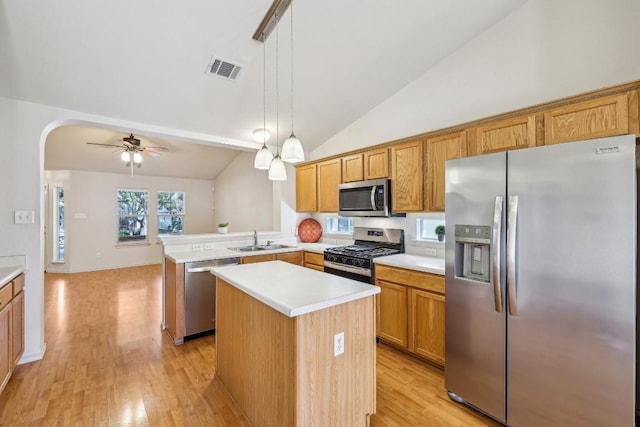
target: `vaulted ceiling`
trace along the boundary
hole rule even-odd
[[[134,122],[201,133],[211,136],[210,140],[232,149],[236,142],[252,141],[252,131],[263,124],[263,48],[266,52],[266,125],[274,134],[278,127],[280,143],[291,131],[291,10],[282,17],[278,31],[278,105],[276,109],[276,32],[272,33],[264,46],[250,38],[271,4],[271,0],[195,0],[187,2],[147,0],[61,0],[45,2],[36,0],[3,0],[0,5],[0,96],[49,105]],[[393,2],[386,0],[295,0],[294,5],[294,129],[308,152],[431,68],[435,64],[523,4],[526,0],[401,0]],[[235,82],[205,74],[212,55],[243,66]],[[127,131],[92,135],[80,126],[76,138],[69,131],[63,135],[70,151],[89,140],[122,138]],[[225,165],[211,167],[211,178]],[[173,161],[169,152],[161,161]]]

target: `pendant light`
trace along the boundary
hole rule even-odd
[[[293,0],[290,5],[291,25],[291,134],[284,142],[282,150],[282,161],[293,163],[304,161],[304,151],[301,143],[294,134],[293,119],[293,41]]]
[[[275,26],[276,34],[276,102],[276,154],[271,162],[269,169],[268,177],[270,180],[279,181],[286,180],[287,178],[285,166],[280,156],[278,143],[279,137],[279,116],[278,93],[278,47],[279,43],[278,30],[278,16],[276,13],[275,18],[276,22]]]
[[[254,131],[254,138],[256,139],[261,138],[256,142],[262,142],[263,144],[261,149],[257,151],[254,161],[254,168],[264,170],[269,170],[273,157],[273,155],[270,150],[266,145],[266,143],[270,137],[270,133],[266,128],[266,41],[263,33],[263,113],[263,128]]]

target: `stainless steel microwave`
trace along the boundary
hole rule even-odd
[[[390,196],[390,181],[386,179],[371,180],[339,184],[339,215],[346,216],[386,217],[391,215]]]

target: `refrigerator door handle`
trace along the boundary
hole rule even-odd
[[[500,277],[501,271],[501,267],[500,263],[502,222],[503,206],[503,196],[496,196],[494,212],[492,238],[492,263],[493,267],[492,271],[493,279],[493,285],[495,309],[498,313],[502,312],[503,308],[501,290],[502,289]]]
[[[509,314],[513,316],[517,315],[516,272],[516,252],[517,230],[518,196],[509,196],[509,201],[507,227],[507,290],[509,306]]]

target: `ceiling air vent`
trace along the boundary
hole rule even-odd
[[[240,65],[234,64],[226,60],[216,57],[212,57],[207,69],[207,74],[214,75],[226,79],[231,80],[235,80],[239,73],[242,68]]]

